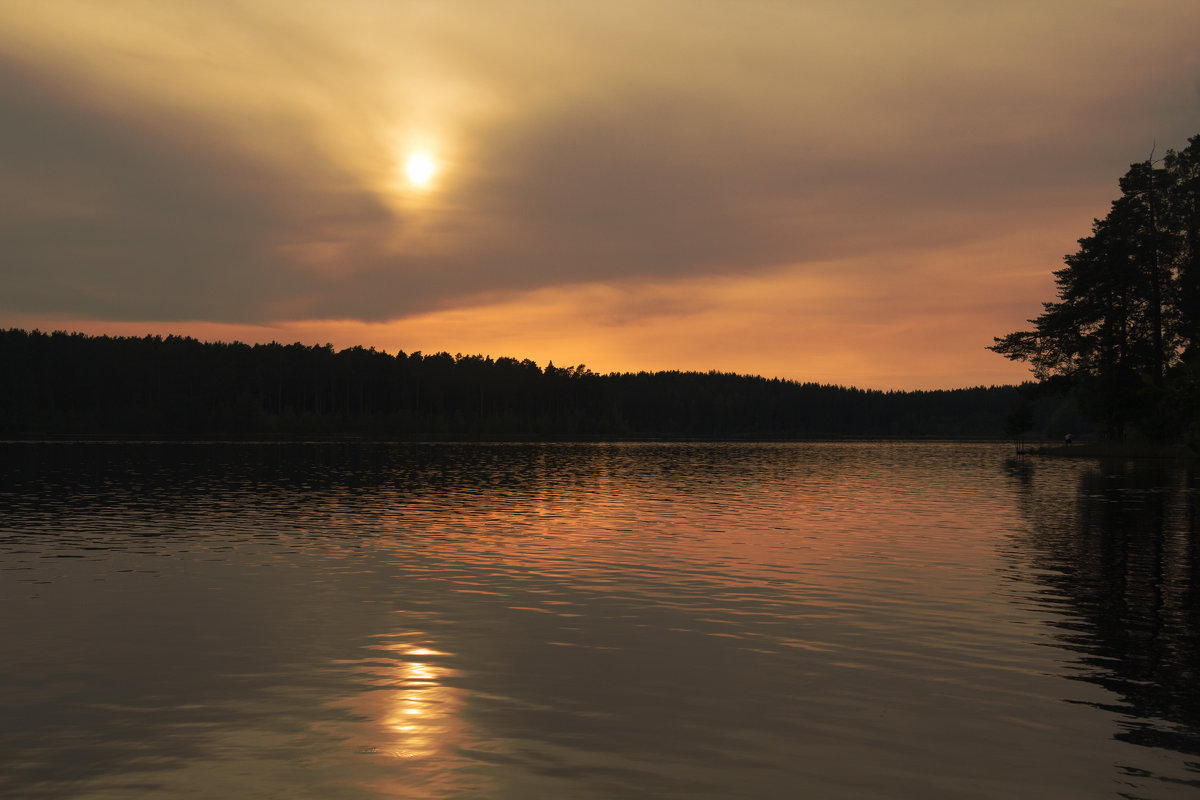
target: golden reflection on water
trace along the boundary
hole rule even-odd
[[[457,714],[462,702],[442,681],[451,671],[428,659],[448,654],[422,647],[406,649],[404,645],[384,645],[384,650],[396,652],[397,665],[382,676],[387,680],[394,680],[400,688],[385,691],[384,711],[381,722],[384,744],[380,749],[388,755],[406,758],[426,758],[438,755],[460,741],[463,725]]]
[[[374,759],[374,769],[364,770],[363,777],[377,795],[392,797],[441,797],[452,791],[481,787],[460,785],[470,763],[461,750],[471,737],[469,727],[461,714],[464,704],[463,691],[445,683],[458,672],[444,663],[453,655],[433,647],[409,634],[379,634],[369,647],[376,655],[353,662],[342,662],[358,671],[356,682],[362,690],[333,704],[337,709],[349,712],[351,721],[330,732],[344,741],[344,747],[363,757]]]

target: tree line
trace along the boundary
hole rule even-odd
[[[0,332],[0,365],[6,377],[0,392],[0,435],[11,437],[46,436],[295,437],[355,436],[404,439],[648,437],[743,438],[890,437],[1002,438],[1007,414],[1020,397],[1017,386],[985,387],[938,391],[888,392],[716,372],[594,373],[583,365],[541,368],[534,361],[458,354],[389,353],[358,347],[335,351],[331,345],[208,343],[178,336],[114,337],[12,329]],[[1068,401],[1039,400],[1035,422],[1052,438],[1081,424]]]
[[[1079,250],[1064,257],[1064,266],[1054,272],[1058,299],[1044,304],[1043,314],[1029,321],[1034,327],[998,338],[990,349],[1008,358],[1029,362],[1039,392],[1070,390],[1077,395],[1082,413],[1111,438],[1184,439],[1200,449],[1200,134],[1182,150],[1133,164],[1119,182],[1120,194],[1104,218],[1094,220],[1091,235],[1079,240]]]

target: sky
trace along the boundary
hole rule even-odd
[[[200,0],[0,0],[0,326],[118,335],[179,334],[209,340],[319,344],[516,357],[607,372],[671,369],[732,372],[880,389],[932,389],[1019,382],[1028,370],[985,350],[995,337],[1023,327],[1055,293],[1051,273],[1106,211],[1129,164],[1183,146],[1200,131],[1200,4],[1192,0],[877,0],[427,1]],[[424,157],[424,174],[409,175],[412,157]]]

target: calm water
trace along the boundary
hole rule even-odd
[[[1012,461],[1005,446],[969,444],[797,444],[335,445],[0,444],[0,795],[15,798],[1167,798],[1200,796],[1200,552],[1197,534],[1200,479],[1180,468],[1047,460]]]

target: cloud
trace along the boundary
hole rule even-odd
[[[394,214],[370,192],[314,161],[311,173],[300,176],[248,156],[196,121],[111,99],[99,107],[60,80],[0,60],[0,169],[4,215],[0,228],[5,254],[0,270],[0,302],[12,310],[86,313],[118,319],[152,316],[162,319],[207,318],[225,320],[260,318],[275,308],[304,308],[306,296],[318,292],[323,280],[301,253],[340,248],[353,260],[355,234],[396,224]]]
[[[226,317],[248,313],[263,295],[265,280],[244,259],[258,248],[273,222],[270,210],[229,184],[254,171],[254,165],[227,163],[176,138],[164,144],[119,120],[79,106],[56,85],[0,63],[0,102],[4,111],[0,133],[1,170],[4,176],[3,260],[0,294],[8,308],[43,311],[85,311],[103,316],[138,315],[157,305],[172,315],[212,311],[211,295],[227,297]]]

